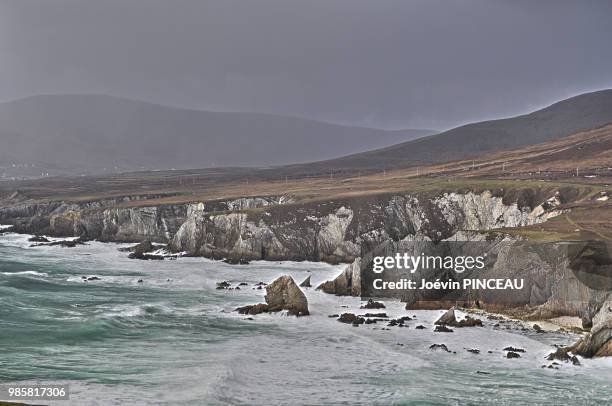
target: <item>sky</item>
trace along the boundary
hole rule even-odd
[[[203,110],[257,112],[298,116],[347,124],[386,128],[427,128],[441,130],[471,121],[517,115],[583,92],[612,87],[612,1],[463,0],[459,1],[411,0],[49,0],[0,0],[0,102],[33,95],[55,93],[99,93]]]

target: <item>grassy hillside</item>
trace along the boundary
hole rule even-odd
[[[503,119],[486,121],[462,126],[441,133],[377,150],[318,163],[319,168],[388,168],[407,167],[449,161],[471,157],[477,157],[489,152],[518,148],[564,137],[574,133],[602,127],[612,122],[612,89],[579,95],[526,115]]]

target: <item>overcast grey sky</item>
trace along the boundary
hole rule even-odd
[[[102,93],[179,106],[226,111],[250,111],[297,115],[344,123],[391,128],[403,127],[443,129],[466,122],[521,113],[581,92],[612,87],[612,1],[514,1],[474,0],[470,1],[400,0],[212,0],[0,0],[0,100],[4,101],[42,93]]]

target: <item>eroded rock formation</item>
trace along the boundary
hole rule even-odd
[[[570,349],[571,352],[588,358],[593,357],[612,356],[612,296],[601,306],[601,309],[595,316],[592,321],[593,325],[591,332],[581,339],[574,345]]]
[[[253,315],[266,312],[277,312],[285,310],[289,315],[300,316],[304,316],[309,315],[308,302],[306,297],[290,276],[285,275],[278,278],[273,282],[266,286],[265,304],[259,304],[243,306],[236,309],[239,313]]]

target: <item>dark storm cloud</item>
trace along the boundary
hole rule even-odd
[[[608,1],[470,1],[256,0],[246,1],[116,0],[0,0],[0,100],[8,100],[38,93],[103,93],[202,109],[280,113],[372,126],[445,128],[462,122],[523,112],[577,93],[612,86],[612,53],[609,49],[612,36],[612,3]]]

